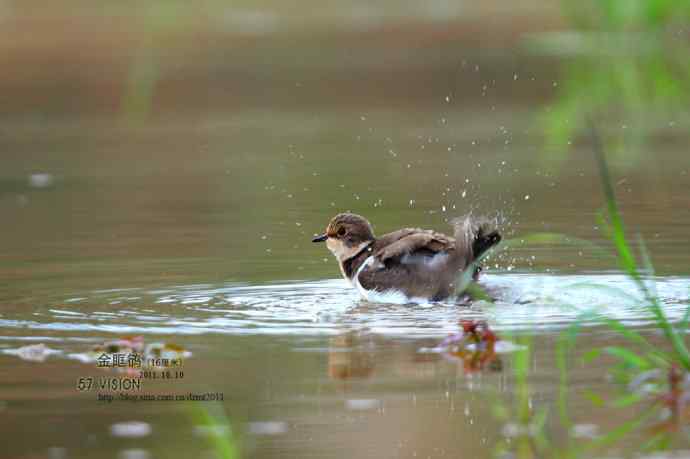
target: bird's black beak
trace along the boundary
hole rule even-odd
[[[313,242],[321,242],[325,241],[328,237],[326,233],[325,233],[323,234],[322,234],[313,238],[312,241]]]

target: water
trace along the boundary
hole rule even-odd
[[[645,408],[599,406],[592,394],[609,401],[616,397],[611,357],[582,361],[591,349],[630,343],[595,320],[594,313],[618,320],[662,348],[668,346],[643,307],[636,286],[620,272],[596,216],[603,204],[598,171],[586,139],[574,138],[566,157],[545,141],[540,118],[556,101],[573,56],[536,54],[521,44],[560,24],[559,4],[527,3],[514,10],[468,4],[456,10],[434,1],[432,7],[317,7],[307,16],[285,8],[214,10],[197,24],[179,11],[148,10],[153,25],[116,19],[140,16],[125,5],[106,13],[84,3],[84,15],[72,16],[61,10],[31,11],[15,3],[0,12],[10,31],[31,25],[36,34],[15,34],[0,47],[6,60],[0,82],[0,218],[0,432],[2,457],[89,458],[219,457],[219,437],[242,457],[491,457],[516,427],[496,415],[501,407],[511,409],[517,397],[514,355],[532,341],[529,369],[530,404],[535,411],[549,406],[546,430],[554,449],[564,448],[569,438],[559,423],[557,403],[561,381],[556,350],[560,334],[578,321],[583,325],[573,353],[568,356],[570,412],[578,442],[605,434]],[[522,244],[491,256],[481,281],[494,303],[374,304],[361,300],[340,276],[335,261],[323,246],[309,242],[335,214],[347,209],[367,216],[379,235],[408,225],[450,232],[449,219],[470,211],[495,217],[509,240],[545,232],[569,235],[571,242]],[[645,280],[655,287],[667,316],[677,324],[690,304],[688,120],[683,111],[644,112],[629,116],[656,130],[640,145],[632,136],[609,148],[615,189],[631,238],[644,237],[656,269]],[[222,397],[222,402],[98,399],[98,391],[78,390],[83,378],[128,377],[130,372],[96,367],[105,342],[122,350],[139,346],[146,355],[183,359],[165,378],[143,378],[141,394]],[[467,320],[486,321],[499,338],[493,363],[480,371],[438,347]],[[607,457],[632,454],[638,445],[622,442],[596,452]],[[608,139],[624,131],[614,121],[599,126]],[[47,66],[54,70],[49,84],[26,75],[43,75]],[[671,447],[680,452],[690,447],[681,437]]]
[[[389,454],[441,456],[464,453],[470,443],[479,455],[488,456],[506,428],[492,413],[492,407],[511,397],[510,355],[521,346],[519,334],[536,335],[531,367],[535,404],[553,402],[558,385],[554,351],[558,331],[580,319],[586,329],[578,346],[593,347],[611,342],[612,334],[583,313],[593,310],[639,330],[653,330],[651,319],[635,297],[633,285],[624,275],[607,273],[568,275],[492,273],[481,281],[497,299],[494,303],[476,302],[470,306],[445,303],[418,305],[373,304],[361,301],[344,280],[257,284],[184,285],[153,289],[134,288],[86,291],[55,304],[36,305],[31,312],[5,309],[0,320],[3,410],[12,421],[3,428],[13,439],[9,451],[38,451],[51,457],[56,447],[74,457],[128,455],[131,448],[144,449],[142,454],[167,457],[214,449],[195,412],[197,402],[143,401],[97,401],[96,393],[75,390],[79,378],[119,374],[96,368],[94,346],[117,337],[140,335],[145,343],[166,342],[184,347],[191,354],[185,359],[183,379],[143,380],[144,392],[153,394],[222,393],[228,425],[224,427],[248,456],[269,457],[277,454],[345,457]],[[446,356],[438,346],[448,334],[458,333],[460,320],[485,320],[499,336],[498,356],[503,371],[470,372],[459,360]],[[670,318],[678,321],[690,303],[690,277],[662,277],[653,282]],[[611,391],[601,376],[607,365],[574,366],[571,391]],[[616,421],[593,410],[580,417],[581,430],[602,432]],[[19,353],[39,343],[46,347],[34,353]]]
[[[136,289],[119,289],[84,293],[77,297],[65,299],[62,304],[35,311],[28,321],[11,317],[0,319],[0,326],[7,330],[16,329],[64,333],[77,331],[120,334],[187,335],[223,334],[228,335],[271,335],[304,337],[333,336],[348,330],[366,329],[370,332],[392,337],[438,338],[456,332],[461,320],[486,320],[497,331],[543,330],[554,331],[574,322],[598,324],[594,312],[631,326],[649,325],[654,323],[634,282],[621,274],[564,275],[502,273],[483,276],[482,282],[494,297],[494,303],[479,301],[469,304],[438,302],[423,304],[383,304],[366,302],[344,279],[256,285],[191,285],[152,290]],[[655,288],[669,318],[675,321],[681,320],[690,299],[690,277],[648,278],[648,283]],[[30,341],[43,339],[32,334]]]

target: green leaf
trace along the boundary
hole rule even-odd
[[[634,277],[638,277],[636,264],[632,253],[626,240],[624,226],[618,208],[608,167],[601,142],[597,132],[590,121],[590,129],[593,145],[594,152],[599,166],[600,178],[605,196],[612,240],[618,252],[621,263],[628,273]]]
[[[658,347],[650,343],[639,333],[631,329],[618,320],[607,317],[595,311],[588,311],[581,316],[583,320],[589,319],[598,321],[617,332],[630,341],[639,345],[650,351],[654,350]]]
[[[601,348],[594,348],[583,354],[582,358],[582,362],[585,364],[589,364],[590,363],[594,360],[600,357],[600,356],[602,352]]]
[[[690,306],[688,306],[682,319],[678,325],[678,331],[681,333],[686,333],[690,322]]]
[[[539,452],[543,452],[547,450],[549,446],[547,438],[545,434],[545,426],[547,421],[548,415],[548,407],[541,407],[534,416],[530,425],[534,427],[535,434],[533,438],[536,443],[537,448]]]
[[[642,370],[650,368],[649,362],[644,358],[626,348],[615,346],[604,347],[604,351],[609,354],[622,360],[628,365]]]
[[[599,448],[603,448],[616,443],[633,431],[638,428],[650,417],[655,414],[655,410],[645,410],[641,416],[632,419],[620,425],[608,433],[600,437],[594,441],[588,444],[585,450],[589,450]]]
[[[660,432],[644,443],[642,445],[640,449],[643,451],[660,451],[667,450],[669,447],[672,439],[671,435],[667,432]]]
[[[647,297],[650,309],[656,318],[657,322],[667,338],[671,343],[678,359],[686,370],[690,370],[690,353],[683,339],[668,320],[656,294],[647,287],[642,279],[638,279],[638,284]],[[650,257],[643,240],[639,237],[640,249],[643,262],[648,271],[652,273],[654,272]]]
[[[683,340],[669,322],[654,292],[649,289],[640,274],[626,238],[622,219],[619,212],[602,145],[597,132],[590,121],[590,128],[593,145],[594,153],[599,165],[601,180],[606,200],[607,211],[610,225],[610,236],[617,250],[620,263],[629,275],[636,283],[639,289],[645,296],[648,303],[648,309],[651,313],[673,347],[675,356],[686,370],[690,370],[690,354]],[[651,261],[643,240],[639,238],[640,246],[643,262],[649,272],[654,272]]]
[[[660,350],[655,350],[654,352],[650,352],[647,356],[650,362],[653,366],[661,368],[665,368],[669,367],[672,361],[672,357],[667,353]]]
[[[190,412],[195,422],[201,425],[211,428],[211,434],[209,438],[217,458],[223,459],[238,459],[240,455],[238,446],[234,440],[228,419],[226,417],[222,408],[214,406],[210,404],[198,403],[194,403],[191,408]],[[211,413],[211,408],[214,408],[214,413]]]
[[[603,407],[605,404],[605,400],[598,394],[588,389],[586,389],[582,392],[584,397],[588,399],[595,407]]]
[[[492,409],[494,417],[495,417],[499,420],[504,422],[508,420],[510,417],[510,413],[507,407],[501,404],[495,404]]]
[[[645,398],[639,394],[635,393],[632,393],[618,398],[611,402],[611,406],[618,408],[622,408],[630,406],[640,402]]]
[[[485,301],[489,303],[493,303],[493,300],[482,286],[474,282],[470,282],[463,291],[470,296],[473,301]]]
[[[548,407],[544,406],[537,411],[532,420],[532,424],[536,429],[537,432],[542,432],[546,423],[548,416]]]
[[[558,406],[561,423],[569,429],[573,425],[568,412],[568,398],[569,390],[567,364],[567,357],[570,350],[574,346],[576,338],[580,328],[580,321],[575,321],[568,329],[559,335],[557,343],[556,354],[557,365],[559,370],[559,391]]]

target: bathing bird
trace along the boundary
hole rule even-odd
[[[374,235],[372,226],[366,218],[352,213],[341,213],[331,219],[324,233],[313,238],[311,242],[324,242],[338,262],[343,277],[358,290],[362,297],[370,301],[395,302],[440,301],[456,295],[463,273],[471,269],[470,278],[476,280],[481,269],[478,263],[487,250],[500,242],[501,236],[488,220],[467,215],[453,220],[454,237],[430,230],[415,228],[404,228],[378,237]]]

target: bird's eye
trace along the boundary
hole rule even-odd
[[[338,236],[344,236],[346,233],[346,229],[344,227],[340,227],[337,232]]]

